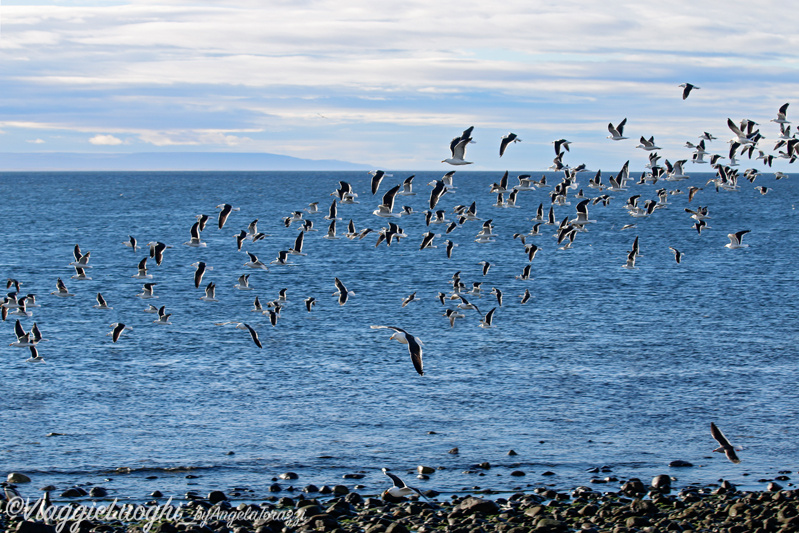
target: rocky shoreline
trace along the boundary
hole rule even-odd
[[[758,533],[799,531],[799,490],[784,490],[774,483],[768,491],[739,491],[727,481],[713,487],[688,487],[672,493],[669,476],[656,476],[649,486],[634,478],[622,483],[618,491],[599,492],[583,485],[567,493],[543,487],[529,492],[491,499],[470,495],[441,498],[433,491],[405,499],[384,494],[381,498],[363,496],[339,484],[324,495],[312,498],[302,494],[291,497],[269,497],[260,503],[237,503],[221,491],[213,491],[205,497],[189,494],[187,501],[179,503],[156,500],[140,506],[111,502],[84,507],[77,503],[43,506],[41,501],[24,503],[18,498],[0,502],[0,530],[22,533],[179,533],[302,533],[307,532],[386,533],[421,532],[475,533],[494,531],[506,533],[543,532],[621,533],[630,532],[693,532]]]

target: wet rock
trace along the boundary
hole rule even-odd
[[[283,489],[282,488],[278,483],[275,483],[271,484],[268,490],[271,492],[279,492]]]
[[[491,467],[490,463],[487,461],[474,465],[478,468],[480,468],[486,470],[490,469]]]
[[[32,481],[27,475],[20,473],[13,472],[8,474],[7,478],[7,482],[14,484],[27,483]]]
[[[456,507],[455,510],[459,510],[465,515],[470,515],[479,512],[485,514],[496,514],[499,512],[499,508],[495,501],[470,496],[461,501]]]
[[[542,518],[536,522],[536,531],[550,531],[554,532],[567,531],[568,529],[565,523],[559,520],[550,518]]]
[[[227,501],[228,499],[224,492],[216,490],[217,491],[211,491],[208,495],[207,500],[213,504],[215,504],[223,501]]]
[[[435,472],[435,469],[432,467],[422,465],[418,465],[420,466],[417,466],[417,472],[420,474],[431,474]]]
[[[508,457],[509,456],[515,456],[519,454],[512,449],[507,452]]]
[[[634,514],[639,515],[646,515],[648,516],[656,514],[658,511],[657,507],[651,500],[645,500],[637,499],[630,503],[630,509]]]
[[[684,467],[693,467],[693,464],[687,461],[681,460],[675,460],[670,462],[668,466],[671,467],[681,468]]]
[[[16,532],[19,533],[55,533],[56,531],[55,527],[50,525],[46,525],[42,523],[35,522],[29,521],[22,521],[17,525]]]
[[[621,486],[620,491],[624,494],[628,496],[636,496],[644,494],[647,491],[640,479],[636,478],[632,478],[627,481]]]
[[[60,496],[65,498],[69,498],[82,497],[87,495],[87,492],[83,489],[79,487],[72,487],[62,492]]]
[[[458,454],[459,452],[459,451],[458,447],[456,447],[451,449],[447,452],[450,454]]]
[[[385,533],[410,533],[407,527],[401,523],[397,522],[394,522],[385,529]]]
[[[550,471],[546,471],[541,474],[543,476],[552,476],[556,475],[555,472]]]
[[[287,473],[283,473],[278,476],[280,479],[287,480],[294,480],[298,479],[299,475],[293,472],[285,472]]]
[[[521,477],[526,475],[526,473],[522,471],[518,470],[515,470],[510,473],[511,476],[517,477]]]
[[[358,505],[363,502],[363,498],[359,493],[351,492],[344,497],[344,501],[350,504],[354,505]]]
[[[659,492],[666,493],[670,492],[671,488],[671,480],[670,476],[663,474],[654,477],[651,483],[651,487]]]
[[[305,486],[302,490],[307,493],[314,493],[319,492],[319,488],[315,485],[311,484]]]
[[[341,477],[344,479],[361,479],[365,477],[366,476],[364,474],[354,473],[351,474],[345,474]]]
[[[89,492],[89,496],[93,497],[98,498],[106,497],[108,494],[108,492],[106,488],[96,486],[91,488]]]
[[[415,477],[418,479],[423,480],[429,480],[430,478],[430,476],[426,474],[419,474]]]
[[[783,486],[775,482],[770,482],[767,486],[767,490],[771,492],[774,492],[779,491],[783,489]]]

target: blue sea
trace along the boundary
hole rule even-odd
[[[145,501],[154,490],[180,498],[188,491],[248,489],[242,499],[261,501],[278,475],[292,470],[300,478],[281,486],[362,484],[361,494],[378,494],[390,484],[379,469],[386,466],[420,488],[460,494],[483,489],[507,492],[545,486],[566,490],[612,474],[620,480],[671,473],[679,487],[728,480],[742,488],[761,489],[783,470],[799,477],[799,295],[798,176],[780,180],[765,172],[753,185],[741,177],[739,191],[718,191],[706,181],[714,174],[694,172],[688,181],[630,184],[628,191],[611,193],[610,205],[590,205],[588,231],[577,233],[571,249],[560,250],[548,225],[526,240],[539,246],[529,281],[517,279],[529,261],[517,233],[530,233],[539,203],[549,210],[551,188],[519,192],[515,208],[498,208],[490,187],[503,173],[456,171],[452,190],[437,205],[454,222],[453,206],[476,203],[476,216],[494,223],[495,242],[473,242],[482,222],[470,220],[447,235],[445,225],[424,225],[431,182],[445,172],[416,172],[413,196],[397,196],[395,213],[408,204],[415,213],[391,220],[372,215],[385,191],[414,173],[390,171],[373,197],[367,172],[82,172],[0,174],[4,213],[0,239],[2,277],[20,280],[23,294],[36,293],[39,305],[20,321],[27,331],[35,320],[46,339],[37,346],[45,364],[27,363],[29,349],[7,346],[15,340],[13,315],[0,325],[2,391],[0,465],[34,478],[21,492],[35,498],[41,486],[101,485],[120,500]],[[305,214],[317,230],[305,233],[304,256],[289,256],[290,265],[270,265],[269,272],[245,267],[249,250],[267,264],[293,245],[300,223],[286,227],[282,219],[319,201],[319,214]],[[466,296],[480,307],[450,327],[437,293],[451,294],[451,276],[457,271],[466,285],[482,281],[482,293]],[[132,278],[150,240],[169,244],[160,267],[148,261],[158,299],[140,299],[143,280]],[[406,347],[371,325],[400,326],[424,342],[424,377],[415,373]],[[338,240],[325,240],[328,208],[341,180],[352,184],[359,204],[339,205]],[[654,200],[658,188],[682,191],[648,217],[632,218],[624,208],[629,195]],[[714,421],[740,450],[737,466],[715,452],[708,425]],[[287,300],[275,327],[264,314],[251,311],[256,295],[264,305],[285,288]],[[71,279],[74,244],[91,253],[89,280]],[[265,238],[237,250],[234,236],[256,219]],[[377,232],[390,221],[400,224],[408,237],[375,247]],[[198,214],[210,215],[201,247],[184,246]],[[707,206],[709,228],[698,234],[686,209]],[[576,216],[575,189],[566,205],[554,207],[556,221]],[[172,325],[158,325],[144,307],[165,305]],[[257,348],[247,331],[217,322],[246,322],[257,331],[264,348]],[[225,202],[238,208],[218,230],[216,206]],[[741,249],[727,249],[727,234],[749,229]],[[641,247],[634,269],[622,268],[636,235]],[[344,306],[337,303],[335,276],[354,293]],[[192,280],[197,260],[210,266],[198,290]],[[357,230],[375,229],[361,240],[343,236],[351,218]],[[115,321],[131,326],[115,344],[107,334]],[[417,464],[440,468],[425,481],[414,477]],[[206,283],[215,282],[217,302],[200,301]],[[587,197],[601,194],[586,186],[593,173],[581,173],[578,182]],[[435,231],[435,248],[418,250],[425,231]],[[74,297],[53,297],[60,276]],[[480,317],[496,306],[492,328],[480,328]],[[250,273],[250,292],[233,288],[240,275]],[[113,310],[92,308],[100,291]],[[135,251],[123,245],[131,234],[143,248]],[[444,249],[445,238],[457,243],[450,260]],[[693,468],[669,468],[673,460],[691,461]],[[592,485],[598,490],[618,490],[618,482]],[[589,474],[589,468],[610,466],[611,474]],[[494,286],[504,293],[501,308],[490,291]],[[318,302],[309,314],[304,307],[307,296]],[[703,187],[689,204],[688,187]],[[415,291],[417,300],[402,308],[402,300]],[[366,474],[358,481],[341,478],[357,471]],[[685,253],[678,265],[669,246]],[[493,264],[483,277],[481,260]],[[774,188],[763,196],[753,186]],[[525,288],[533,298],[520,304]],[[561,175],[547,172],[550,185]],[[489,471],[473,467],[487,461]]]

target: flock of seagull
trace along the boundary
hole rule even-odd
[[[588,195],[577,180],[587,170],[585,164],[570,166],[563,162],[572,142],[563,138],[552,141],[555,157],[549,170],[563,173],[559,183],[547,183],[546,175],[537,180],[529,174],[519,175],[514,186],[507,171],[487,191],[496,196],[495,208],[515,208],[518,197],[526,191],[545,190],[549,198],[549,208],[542,201],[531,219],[535,223],[528,233],[514,233],[527,260],[516,280],[531,280],[531,265],[541,247],[531,241],[547,226],[555,226],[554,237],[560,250],[572,248],[576,238],[597,221],[589,218],[588,207],[602,203],[604,207],[634,184],[674,183],[690,178],[685,168],[689,160],[694,164],[709,163],[716,176],[706,183],[717,191],[735,191],[739,189],[738,157],[755,158],[770,167],[776,156],[793,162],[799,154],[799,140],[790,134],[786,102],[772,121],[780,126],[780,135],[774,149],[778,155],[765,154],[759,147],[765,140],[756,122],[746,119],[737,123],[728,118],[727,125],[733,136],[727,154],[710,153],[706,145],[718,138],[703,131],[699,143],[686,142],[692,157],[671,162],[660,158],[654,136],[641,136],[637,147],[648,153],[646,169],[637,181],[631,179],[628,160],[617,173],[607,176],[598,170],[587,183]],[[271,236],[259,231],[257,219],[234,235],[236,250],[245,252],[248,259],[243,266],[258,272],[289,264],[292,257],[303,257],[304,240],[321,216],[328,226],[321,238],[361,240],[372,233],[376,238],[375,247],[393,245],[409,237],[400,225],[402,217],[423,215],[428,230],[420,236],[419,251],[437,248],[437,239],[445,235],[443,247],[449,259],[458,245],[450,235],[474,222],[480,224],[473,240],[477,243],[494,243],[498,235],[492,219],[484,220],[477,215],[476,202],[455,206],[450,214],[438,204],[444,196],[455,191],[454,170],[431,182],[423,214],[408,205],[398,206],[398,199],[415,196],[413,175],[385,190],[372,214],[386,225],[357,229],[351,218],[344,233],[339,233],[339,207],[361,202],[351,184],[341,180],[325,213],[318,200],[281,218],[284,228],[300,228],[292,246],[278,252],[276,259],[266,264],[252,250],[243,250],[244,243],[255,243]],[[495,313],[503,304],[504,291],[495,286],[488,293],[497,303],[485,314],[473,300],[483,296],[482,282],[464,283],[459,270],[450,279],[451,290],[436,295],[451,328],[470,311],[478,313],[480,328],[494,328]],[[22,294],[22,281],[7,279],[8,292],[0,306],[3,321],[14,318],[15,341],[10,345],[29,349],[31,363],[44,361],[38,352],[38,344],[44,340],[35,322],[27,332],[20,321],[32,316],[32,308],[39,307],[34,293]],[[170,245],[155,240],[142,248],[132,235],[121,243],[135,251],[145,247],[149,253],[139,260],[133,278],[143,280],[142,290],[136,297],[149,302],[144,311],[155,315],[155,325],[171,325],[171,312],[164,306],[148,304],[157,297],[151,263],[160,266]],[[655,198],[643,199],[641,194],[630,194],[623,206],[633,220],[654,216],[658,210],[669,205],[669,197],[684,192],[660,186]],[[392,331],[390,339],[406,345],[415,371],[424,376],[422,340],[398,326],[372,325],[373,329]],[[474,141],[472,125],[449,143],[450,156],[441,161],[458,168],[472,163],[466,160],[467,146]],[[204,276],[214,268],[202,261],[193,262],[193,286],[203,291],[200,301],[217,302],[214,281],[203,285]],[[268,316],[271,326],[276,326],[286,303],[285,288],[276,299],[263,303],[255,296],[252,311]],[[74,245],[71,280],[89,280],[91,252]],[[204,248],[203,234],[211,217],[200,213],[191,226],[184,247]],[[709,211],[706,205],[686,210],[698,235],[708,228]],[[232,213],[241,209],[226,203],[217,205],[216,228],[222,231]],[[338,276],[331,280],[341,307],[355,294]],[[220,326],[231,325],[248,332],[255,346],[263,348],[256,328],[245,322],[229,321],[214,323]],[[369,191],[376,198],[385,179],[391,176],[383,170],[370,171]],[[606,127],[612,142],[624,142],[627,118]],[[641,254],[636,236],[621,268],[632,270]],[[523,141],[512,131],[499,140],[500,158],[510,147]],[[746,248],[743,240],[748,228],[729,234],[728,249]],[[115,344],[131,327],[122,322],[114,322],[108,335]],[[577,200],[575,214],[557,221],[554,209],[571,205],[569,199]],[[60,276],[51,295],[61,298],[74,296]],[[238,275],[236,289],[249,291],[249,273]],[[114,309],[99,291],[94,308],[103,310]],[[752,167],[743,172],[743,178],[752,183],[761,173]],[[703,187],[690,186],[687,197],[689,204]],[[683,261],[684,253],[669,245],[677,264]],[[313,295],[303,301],[309,314],[317,301]],[[527,303],[532,295],[529,288],[519,295],[521,305]],[[402,300],[402,308],[418,299],[415,292]],[[696,86],[683,83],[683,100]],[[482,273],[485,277],[493,263],[482,260]],[[762,195],[772,188],[756,187]],[[635,227],[634,220],[621,230]],[[777,180],[788,177],[777,171]]]

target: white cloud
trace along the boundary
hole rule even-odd
[[[118,145],[123,144],[124,141],[112,135],[97,135],[89,139],[89,143],[96,145]]]
[[[27,140],[26,142],[34,144],[44,144],[45,142],[45,141],[39,138],[32,140]]]

